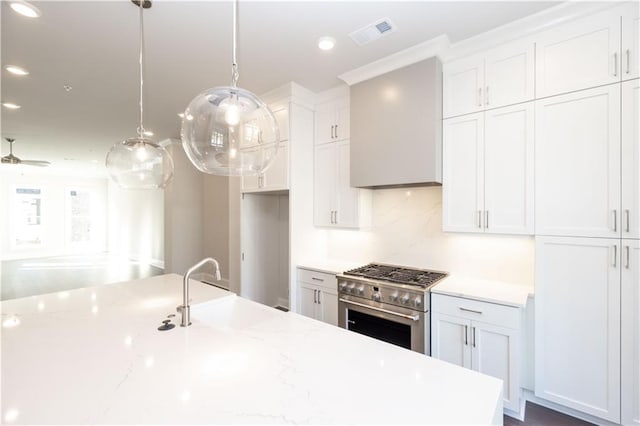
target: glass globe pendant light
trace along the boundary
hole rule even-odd
[[[192,100],[186,109],[182,120],[181,137],[186,154],[192,163],[198,170],[210,174],[229,176],[238,176],[257,175],[265,171],[274,161],[278,153],[279,137],[279,128],[273,113],[265,103],[252,93],[236,86],[239,77],[237,61],[237,13],[238,1],[233,1],[232,86],[216,87],[203,91]]]
[[[131,0],[139,7],[140,25],[140,53],[139,57],[140,73],[140,98],[139,107],[140,111],[138,132],[137,136],[115,143],[106,156],[106,167],[112,179],[123,189],[153,189],[164,188],[171,180],[173,176],[174,166],[172,158],[166,149],[147,138],[143,124],[143,53],[144,49],[143,8],[151,7],[151,0]]]

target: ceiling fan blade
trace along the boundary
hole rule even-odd
[[[34,166],[42,167],[46,167],[50,165],[51,163],[47,161],[29,160],[21,160],[19,164]]]

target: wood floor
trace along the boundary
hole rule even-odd
[[[529,402],[527,401],[525,421],[523,422],[504,415],[504,426],[520,426],[524,425],[531,426],[582,426],[593,425],[591,423],[569,416]]]
[[[64,256],[6,261],[0,262],[0,300],[5,300],[74,289],[141,278],[162,274],[163,270],[148,264],[112,256],[105,253],[88,255]]]

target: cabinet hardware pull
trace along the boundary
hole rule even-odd
[[[613,265],[612,265],[615,269],[617,266],[617,245],[616,243],[613,247],[614,251],[613,252]]]
[[[364,308],[376,311],[381,312],[400,317],[412,320],[413,321],[418,321],[420,317],[418,314],[410,315],[404,314],[389,310],[372,306],[367,305],[342,298],[339,298],[339,302]]]
[[[317,302],[320,306],[321,302],[321,291],[319,290],[317,290]]]
[[[317,290],[314,290],[314,304],[318,303],[317,302],[316,296],[317,292]]]
[[[335,137],[337,140],[338,136],[338,126],[336,123],[335,128]]]
[[[478,106],[482,106],[482,87],[478,88]]]
[[[488,229],[489,227],[489,214],[488,210],[486,211],[485,212],[485,228]]]
[[[626,209],[625,211],[626,225],[625,230],[626,232],[630,232],[630,213],[629,209]]]
[[[614,74],[613,72],[614,77],[617,77],[618,75],[618,53],[616,52],[614,52]]]
[[[334,139],[333,133],[334,127],[335,126],[331,125],[331,139]]]
[[[476,345],[476,327],[472,327],[472,345],[475,349]]]
[[[488,107],[489,103],[489,88],[488,84],[485,88],[485,103]]]
[[[468,345],[468,327],[467,325],[463,326],[465,327],[465,345]]]
[[[626,256],[625,268],[628,269],[630,268],[630,248],[629,246],[625,246]]]
[[[316,277],[312,277],[312,280],[323,282],[324,282],[324,279],[323,279]]]
[[[481,219],[482,212],[479,210],[477,211],[478,215],[477,213],[478,219],[478,228],[482,228],[482,222],[481,224],[482,217]]]
[[[630,72],[630,49],[626,49],[626,74],[629,74]]]
[[[480,314],[484,313],[482,311],[474,310],[462,307],[459,307],[459,310],[463,311],[468,312],[479,314]]]
[[[617,209],[614,209],[613,212],[613,232],[617,232]]]
[[[334,211],[335,215],[334,213],[335,222],[333,223],[338,224],[338,215],[337,217],[338,211]]]

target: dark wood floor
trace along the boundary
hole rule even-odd
[[[522,422],[507,416],[504,416],[504,426],[519,426],[523,425],[532,426],[582,426],[593,425],[593,424],[549,409],[527,401],[525,421]]]
[[[85,255],[66,256],[6,261],[0,262],[0,285],[1,291],[0,300],[5,300],[98,285],[147,277],[162,274],[163,270],[148,264],[107,255],[107,253]]]

